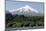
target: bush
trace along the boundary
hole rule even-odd
[[[28,22],[23,24],[25,25],[23,26],[28,27],[30,23],[29,24]]]
[[[14,24],[9,24],[8,27],[12,27],[13,25]]]
[[[16,27],[21,27],[23,24],[20,22],[16,22]]]
[[[21,24],[21,27],[25,26],[23,25],[25,24]]]

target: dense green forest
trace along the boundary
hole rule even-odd
[[[9,13],[7,14],[6,15],[6,27],[31,27],[36,26],[40,26],[44,25],[44,16],[27,16],[21,15],[15,14],[17,15],[13,15]]]

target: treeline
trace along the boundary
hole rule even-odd
[[[27,16],[21,15],[15,14],[17,15],[13,15],[9,13],[7,13],[6,16],[6,27],[10,27],[8,26],[12,27],[10,26],[18,27],[19,26],[20,28],[20,25],[24,25],[24,23],[26,27],[27,25],[30,26],[30,24],[36,24],[34,25],[38,24],[42,24],[43,26],[44,22],[44,16]],[[9,26],[9,24],[10,24],[10,25]]]
[[[7,22],[16,21],[21,21],[19,22],[24,21],[32,21],[32,18],[31,18],[27,16],[21,15],[15,14],[17,15],[13,15],[9,13],[10,14],[6,14],[6,20]]]

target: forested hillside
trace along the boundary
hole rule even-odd
[[[30,16],[18,15],[19,14],[13,15],[9,13],[8,13],[4,15],[6,15],[6,27],[23,27],[23,26],[27,27],[31,26],[30,27],[36,26],[40,26],[44,25],[44,16]]]

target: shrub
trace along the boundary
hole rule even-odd
[[[28,27],[30,23],[24,23],[24,26],[27,27]]]
[[[23,24],[19,22],[16,22],[16,27],[21,27]]]
[[[13,25],[14,24],[9,24],[8,27],[12,27]]]

